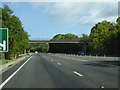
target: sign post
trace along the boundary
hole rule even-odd
[[[8,28],[0,28],[0,52],[8,52]]]

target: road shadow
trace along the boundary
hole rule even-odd
[[[94,66],[107,67],[111,67],[120,66],[120,61],[93,61],[95,62],[90,62],[83,65],[90,65]]]

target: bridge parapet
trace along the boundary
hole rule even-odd
[[[81,41],[77,40],[29,40],[31,44],[32,43],[79,43]]]
[[[90,41],[84,40],[29,40],[30,43],[81,43],[88,42]]]

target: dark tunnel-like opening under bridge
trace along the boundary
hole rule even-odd
[[[49,52],[56,53],[74,53],[75,54],[79,52],[79,51],[83,51],[86,55],[86,51],[87,45],[89,41],[83,40],[29,40],[29,43],[32,44],[43,44],[41,43],[49,44]]]

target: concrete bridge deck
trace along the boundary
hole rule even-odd
[[[80,43],[80,41],[78,40],[56,40],[58,41],[54,40],[29,40],[29,43]]]
[[[78,43],[89,42],[87,41],[81,40],[83,41],[77,40],[29,40],[29,43]]]

